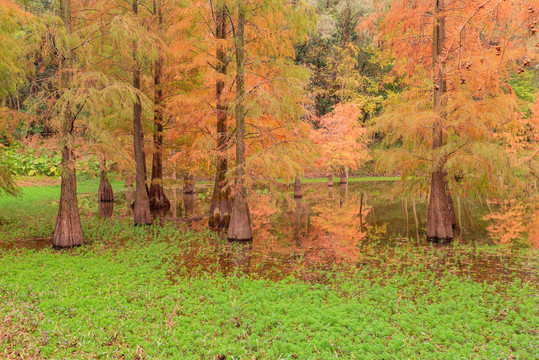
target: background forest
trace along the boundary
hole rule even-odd
[[[11,358],[274,358],[532,358],[537,352],[537,255],[539,240],[539,0],[0,0],[0,297],[0,357]]]

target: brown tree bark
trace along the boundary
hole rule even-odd
[[[232,206],[230,198],[230,191],[226,183],[226,173],[228,169],[227,156],[228,133],[227,118],[228,105],[224,95],[224,90],[225,84],[223,79],[227,72],[227,68],[228,62],[225,50],[223,46],[219,46],[216,51],[217,63],[216,70],[219,74],[216,84],[217,135],[218,137],[217,144],[218,156],[217,154],[216,173],[213,192],[210,204],[209,217],[208,225],[212,228],[225,227],[225,219],[230,217],[231,210]],[[226,7],[223,3],[219,3],[216,13],[216,38],[220,41],[225,40],[227,36],[227,28],[226,24],[228,16],[228,12]]]
[[[302,198],[302,185],[301,181],[299,177],[295,177],[294,188],[294,198]]]
[[[186,194],[193,194],[195,191],[195,184],[194,175],[192,174],[185,174],[184,179],[184,184],[183,193]]]
[[[341,173],[340,178],[340,184],[347,184],[348,182],[348,169],[345,167],[344,167]]]
[[[162,109],[163,95],[163,90],[161,86],[162,80],[163,56],[162,58],[161,53],[155,63],[154,78],[154,116],[153,153],[151,179],[151,183],[149,191],[150,210],[166,210],[170,208],[170,203],[165,194],[163,186],[161,182],[163,178],[163,165],[162,161],[163,145],[163,113]],[[159,27],[160,29],[163,23],[163,19],[161,7],[154,0],[154,7],[158,17]]]
[[[136,172],[135,178],[136,182],[134,209],[134,221],[135,225],[148,225],[152,223],[147,185],[146,182],[146,172],[145,157],[143,149],[143,132],[141,119],[142,115],[141,99],[137,93],[133,108],[133,137]],[[138,46],[135,40],[133,46],[133,87],[137,90],[141,90],[140,77],[140,65],[137,59]],[[138,15],[138,0],[133,0],[133,14]]]
[[[329,174],[328,177],[328,187],[333,187],[334,185],[333,179],[333,175],[331,174]]]
[[[351,34],[352,20],[352,12],[349,6],[347,6],[343,17],[344,24],[343,25],[343,30],[341,42],[341,45],[343,48],[347,46],[350,41]]]
[[[68,102],[62,115],[61,131],[62,137],[62,163],[61,190],[59,206],[53,237],[53,245],[58,248],[68,248],[82,245],[84,241],[78,206],[76,190],[77,186],[76,179],[76,165],[73,151],[74,143],[74,126],[75,118],[71,111],[71,104]],[[62,0],[60,6],[61,15],[67,33],[71,34],[71,19],[70,0]],[[60,83],[66,86],[70,86],[72,79],[70,73],[71,69],[60,69]],[[65,64],[70,64],[71,60],[71,54],[66,54],[66,59]]]
[[[67,118],[63,119],[62,134],[62,161],[61,192],[58,213],[53,238],[53,245],[58,248],[68,248],[82,245],[84,241],[78,206],[78,202],[76,192],[77,183],[76,182],[76,174],[75,161],[73,151],[73,121],[69,121],[71,115],[68,111]]]
[[[99,215],[102,219],[106,219],[112,217],[114,208],[114,202],[99,202],[98,205],[98,209]]]
[[[194,213],[195,201],[195,195],[192,193],[184,193],[183,196],[183,203],[185,211],[185,216],[188,217],[188,215],[192,215]]]
[[[295,198],[295,209],[294,230],[294,235],[295,245],[299,247],[303,246],[302,245],[301,236],[301,229],[303,217],[304,209],[303,203],[301,199],[299,198]]]
[[[348,183],[344,183],[339,187],[340,199],[340,204],[341,206],[346,203],[348,192]]]
[[[244,104],[245,90],[244,86],[245,68],[245,40],[244,36],[245,26],[245,5],[243,0],[240,0],[238,8],[238,20],[235,37],[236,61],[237,68],[236,81],[236,173],[234,200],[228,232],[228,240],[235,240],[246,241],[252,239],[252,232],[250,214],[247,199],[247,194],[244,182],[245,170],[245,111]]]
[[[98,202],[114,202],[114,195],[112,187],[109,181],[108,182],[106,163],[106,159],[103,155],[100,166],[100,184],[98,190]]]
[[[445,157],[437,158],[435,153],[433,160],[433,170],[431,176],[431,186],[427,217],[427,239],[431,241],[449,241],[453,239],[453,226],[454,211],[453,205],[446,177],[445,164],[447,160]],[[443,70],[443,65],[442,54],[445,38],[444,0],[435,0],[433,39],[434,90],[434,109],[437,113],[438,118],[433,125],[433,150],[435,151],[443,146],[443,110],[445,101],[444,96],[446,89],[446,83]]]

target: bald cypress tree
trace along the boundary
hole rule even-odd
[[[83,245],[84,240],[78,206],[76,190],[77,186],[76,177],[76,164],[73,150],[75,138],[74,135],[74,127],[77,116],[80,112],[72,108],[73,104],[68,99],[64,104],[60,114],[61,118],[61,145],[62,163],[61,190],[59,208],[53,238],[53,246],[61,248],[66,248]],[[69,89],[72,82],[72,60],[71,51],[68,46],[63,55],[64,59],[60,66],[59,75],[60,79],[61,89]],[[64,24],[65,30],[68,36],[72,33],[71,12],[71,4],[70,0],[61,0],[60,14]]]

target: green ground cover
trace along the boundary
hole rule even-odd
[[[460,254],[448,259],[443,251],[410,245],[390,251],[364,247],[372,260],[327,267],[303,266],[301,256],[293,271],[269,278],[264,271],[267,264],[253,257],[249,265],[249,274],[243,274],[245,264],[234,259],[240,252],[228,254],[228,264],[240,265],[226,272],[219,248],[228,244],[210,232],[194,232],[171,221],[163,227],[133,227],[130,219],[106,220],[82,218],[87,245],[68,251],[56,251],[52,249],[3,251],[0,255],[0,359],[105,359],[110,358],[143,359],[502,359],[510,358],[534,359],[538,351],[537,253],[532,250],[517,250],[512,255],[535,269],[533,275],[520,276],[514,263],[500,263],[500,276],[485,281],[466,270],[471,258],[500,259],[506,250],[496,247],[463,247]],[[24,218],[52,209],[59,193],[57,187],[24,189],[20,199],[1,198],[0,208],[7,206]],[[79,193],[94,192],[95,183],[80,182]],[[5,232],[14,231],[11,224],[0,224],[0,233],[13,241]]]
[[[71,251],[24,251],[4,253],[0,260],[0,332],[2,336],[0,352],[2,358],[25,358],[84,359],[93,358],[204,359],[278,359],[282,358],[319,359],[341,358],[350,359],[395,359],[399,358],[458,359],[534,358],[538,352],[537,333],[538,328],[536,283],[518,280],[495,284],[482,283],[447,272],[441,275],[419,263],[394,271],[373,268],[337,269],[317,273],[326,280],[320,283],[302,281],[293,274],[279,281],[271,281],[257,276],[225,275],[216,267],[210,271],[192,271],[180,254],[208,240],[210,234],[179,233],[172,227],[143,229],[109,224],[94,236],[93,244]],[[120,248],[99,240],[104,234],[125,240]]]

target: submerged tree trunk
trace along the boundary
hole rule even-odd
[[[70,109],[70,103],[68,102],[62,115],[62,123],[61,127],[62,141],[62,163],[61,190],[59,206],[53,237],[53,246],[60,248],[68,248],[82,245],[84,241],[78,206],[76,191],[77,186],[76,179],[76,167],[73,150],[74,144],[74,126],[75,118]],[[70,0],[62,0],[60,12],[67,34],[71,34],[71,19]],[[64,69],[65,71],[60,71],[60,83],[66,86],[71,86],[71,81],[72,77],[70,74],[71,69]],[[67,53],[65,63],[70,64],[71,58],[70,54]]]
[[[247,199],[247,194],[244,182],[245,170],[245,124],[244,120],[245,114],[244,103],[245,91],[244,87],[245,65],[245,41],[244,37],[245,23],[245,3],[241,0],[238,7],[238,21],[235,38],[236,58],[237,71],[236,82],[236,165],[236,175],[234,200],[228,233],[229,240],[240,240],[244,241],[252,239],[252,232],[250,214]]]
[[[185,174],[184,179],[184,184],[183,193],[186,194],[193,194],[195,190],[195,184],[194,175],[192,174]]]
[[[163,113],[162,109],[163,93],[161,85],[162,79],[163,58],[161,53],[155,63],[154,80],[154,128],[153,143],[154,147],[153,152],[151,182],[149,192],[150,210],[168,210],[170,207],[170,203],[165,194],[163,186],[161,182],[163,178],[163,166],[162,162],[163,144]],[[161,7],[154,2],[155,9],[157,13],[160,29],[163,22]]]
[[[212,228],[223,227],[228,226],[232,205],[230,199],[230,190],[227,185],[225,176],[228,169],[227,156],[228,131],[227,122],[227,117],[228,105],[225,100],[224,92],[225,83],[223,79],[227,72],[227,68],[228,62],[225,50],[223,46],[218,46],[216,54],[218,63],[216,69],[219,74],[216,84],[217,135],[218,136],[217,145],[217,153],[216,173],[213,193],[210,204],[209,217],[208,225]],[[223,3],[219,3],[216,16],[216,38],[220,41],[225,40],[227,36],[227,29],[226,25],[228,16],[228,12],[226,7]]]
[[[98,191],[98,202],[110,202],[114,201],[114,196],[112,187],[109,181],[108,182],[106,163],[106,158],[103,156],[100,166],[100,183]]]
[[[136,173],[135,179],[136,183],[134,209],[134,221],[135,225],[152,224],[147,184],[146,183],[146,171],[145,158],[143,148],[143,132],[141,119],[142,115],[141,99],[137,93],[133,108],[133,136]],[[133,43],[133,87],[138,90],[141,90],[140,77],[140,65],[137,60],[137,44],[135,40]],[[138,15],[138,0],[133,0],[133,14]]]
[[[294,198],[302,198],[302,185],[301,181],[299,177],[295,177],[294,188]]]
[[[340,178],[340,184],[347,184],[348,182],[348,169],[345,167],[344,167],[341,173]]]
[[[448,183],[446,177],[445,165],[447,160],[445,156],[440,157],[435,151],[443,146],[443,126],[442,122],[445,99],[446,83],[443,70],[443,65],[442,54],[445,38],[444,0],[435,0],[433,39],[434,89],[434,108],[438,117],[433,126],[433,148],[434,152],[433,161],[433,171],[431,177],[431,186],[427,217],[427,239],[433,241],[449,241],[453,239],[453,225],[456,221],[452,200],[449,192]]]
[[[185,216],[192,215],[194,211],[195,199],[195,195],[192,193],[184,193],[183,196],[183,203],[185,211]]]

